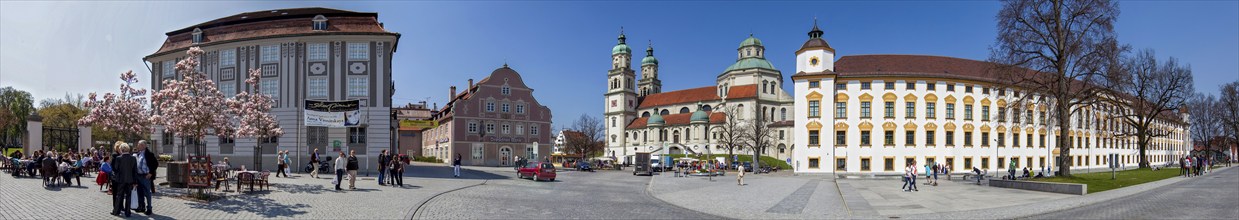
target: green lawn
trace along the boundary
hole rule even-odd
[[[22,149],[20,148],[8,148],[4,149],[3,155],[7,156],[12,154],[12,153]],[[25,152],[22,153],[25,154]]]
[[[772,165],[777,166],[781,169],[786,170],[791,169],[791,166],[782,160],[767,156],[761,156],[760,161],[764,164]],[[746,162],[751,161],[752,155],[737,155],[738,159],[742,162]],[[717,157],[728,157],[728,154],[714,154],[710,155],[704,157],[708,160],[711,160]],[[679,158],[684,157],[684,154],[668,154],[675,158]],[[701,159],[701,157],[691,156],[689,157],[694,158]]]
[[[1055,177],[1040,179],[1033,179],[1037,181],[1084,184],[1088,185],[1088,193],[1094,193],[1145,183],[1174,177],[1180,174],[1178,168],[1172,168],[1162,169],[1155,171],[1147,169],[1142,169],[1122,171],[1118,171],[1114,180],[1111,180],[1111,172],[1104,172],[1081,174],[1075,174],[1071,177]]]

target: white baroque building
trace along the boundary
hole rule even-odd
[[[1017,169],[1032,168],[1034,173],[1055,169],[1060,150],[1055,148],[1056,135],[1070,136],[1071,158],[1063,158],[1076,169],[1108,168],[1108,154],[1118,154],[1122,166],[1137,166],[1139,154],[1134,137],[1115,136],[1120,130],[1129,129],[1113,116],[1123,109],[1106,106],[1086,108],[1071,120],[1071,132],[1062,135],[1057,127],[1047,124],[1047,106],[1036,104],[1012,104],[1023,94],[1006,86],[986,72],[994,63],[949,57],[918,55],[863,55],[836,57],[836,51],[821,37],[823,33],[815,24],[803,46],[796,53],[797,70],[792,77],[794,84],[794,139],[793,167],[796,173],[853,174],[899,174],[907,164],[949,164],[955,172],[969,172],[974,167],[993,172],[1005,170],[1013,160]],[[1189,152],[1188,114],[1159,116],[1156,125],[1170,136],[1153,138],[1149,154],[1150,164],[1163,165]],[[1037,103],[1038,96],[1024,98],[1022,103]]]
[[[646,56],[640,61],[642,78],[638,80],[632,65],[632,51],[626,43],[626,37],[622,31],[612,51],[612,66],[608,73],[608,86],[605,94],[606,150],[603,156],[612,156],[631,163],[631,156],[638,152],[681,154],[728,154],[718,141],[721,123],[727,117],[723,111],[715,111],[725,108],[737,108],[736,117],[742,121],[766,123],[771,129],[773,139],[762,155],[782,159],[790,159],[792,139],[791,122],[794,109],[792,96],[779,87],[783,84],[783,74],[765,59],[765,49],[760,40],[751,36],[741,42],[737,50],[737,60],[717,76],[713,85],[703,87],[663,92],[659,74],[659,61],[654,57],[652,45],[646,49]],[[735,149],[736,154],[752,155],[746,144]]]

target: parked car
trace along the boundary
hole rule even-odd
[[[592,168],[590,163],[586,162],[584,163],[578,163],[577,170],[580,171],[594,171],[594,169]]]
[[[659,159],[651,159],[650,162],[653,172],[661,172],[665,171],[662,169],[664,168]]]
[[[555,168],[551,163],[541,162],[532,162],[518,169],[518,178],[522,178],[531,177],[534,181],[538,181],[545,180],[554,181],[556,177]]]

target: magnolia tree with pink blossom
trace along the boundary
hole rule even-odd
[[[120,74],[121,83],[119,94],[107,93],[100,97],[95,93],[89,93],[89,100],[85,102],[84,106],[90,109],[87,115],[78,120],[78,124],[85,126],[92,125],[108,131],[116,132],[126,139],[135,139],[151,131],[151,122],[149,118],[150,112],[146,106],[147,98],[145,97],[147,90],[132,87],[139,81],[133,71],[127,71]]]
[[[156,113],[149,118],[154,124],[163,126],[167,131],[184,138],[190,138],[194,140],[196,154],[203,155],[205,151],[201,144],[207,135],[216,135],[222,137],[234,137],[235,130],[233,116],[235,112],[230,103],[235,101],[223,96],[214,82],[208,79],[206,75],[196,69],[199,65],[199,59],[203,52],[199,47],[192,47],[186,52],[189,56],[177,63],[175,69],[181,80],[169,79],[163,81],[163,88],[152,95],[152,103]],[[185,152],[182,146],[182,159]]]
[[[260,140],[268,138],[276,137],[283,135],[284,131],[279,125],[274,116],[270,114],[272,107],[273,99],[269,96],[260,92],[256,92],[252,93],[244,91],[237,94],[233,100],[229,103],[237,117],[235,136],[238,137],[249,137],[256,138]],[[250,91],[261,91],[259,86],[259,80],[262,72],[258,69],[250,69],[249,76],[245,82],[251,87]],[[260,159],[261,145],[256,145],[254,152],[256,166],[260,169],[262,168]]]

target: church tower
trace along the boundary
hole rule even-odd
[[[661,93],[661,82],[658,78],[658,60],[654,57],[653,52],[652,43],[647,47],[646,56],[642,61],[642,78],[639,83],[639,96],[646,96],[652,94]]]
[[[797,73],[803,72],[808,73],[813,73],[827,71],[833,72],[834,66],[835,50],[822,38],[823,32],[818,27],[816,19],[815,18],[813,28],[808,33],[809,38],[796,53],[796,69]]]
[[[629,153],[624,148],[627,139],[624,130],[627,125],[636,118],[637,94],[634,87],[635,73],[630,67],[631,61],[631,50],[626,43],[626,37],[621,29],[617,45],[613,47],[612,55],[613,63],[612,67],[608,72],[608,89],[604,96],[606,97],[604,120],[606,124],[606,138],[607,148],[604,156],[612,156],[621,157]]]

